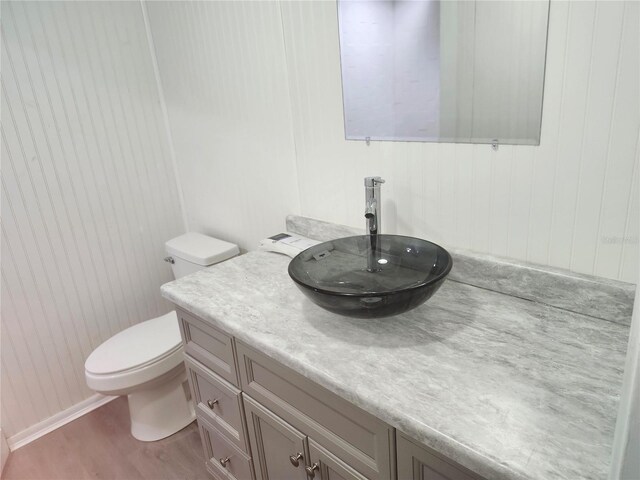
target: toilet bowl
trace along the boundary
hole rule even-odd
[[[188,385],[178,318],[174,310],[164,315],[138,323],[118,333],[101,344],[90,354],[85,363],[85,376],[87,384],[92,390],[105,395],[127,395],[131,422],[131,433],[137,439],[143,441],[156,441],[171,435],[185,427],[195,419],[195,412]],[[238,246],[196,233],[188,233],[167,242],[166,247],[171,256],[164,259],[171,263],[176,279],[237,255],[239,251]]]
[[[183,358],[183,351],[176,312],[173,311],[165,315],[135,325],[115,335],[99,346],[87,359],[85,366],[86,384],[95,391],[107,395],[128,395],[132,435],[140,441],[154,441],[169,436],[185,427],[195,419],[195,412],[186,386],[187,378]]]

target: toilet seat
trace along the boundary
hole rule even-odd
[[[88,387],[100,395],[127,395],[131,425],[131,433],[134,438],[143,441],[155,441],[174,434],[195,420],[195,407],[188,384],[188,374],[184,362],[184,348],[182,344],[178,318],[174,312],[135,325],[117,334],[100,345],[85,361],[85,376]],[[174,276],[178,279],[239,254],[239,250],[236,245],[193,232],[189,232],[169,240],[165,245],[169,256],[164,259],[170,263]]]
[[[156,380],[164,380],[165,375],[181,368],[183,361],[183,350],[177,316],[173,311],[162,316],[139,323],[120,332],[97,347],[85,362],[85,376],[89,387],[101,393],[114,395],[128,393],[132,388],[142,386]]]

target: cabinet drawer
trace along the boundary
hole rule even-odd
[[[185,352],[215,372],[235,386],[239,386],[234,356],[233,338],[200,319],[182,310],[176,309],[180,323],[180,328],[185,348]]]
[[[230,441],[244,451],[248,451],[244,426],[240,390],[208,370],[201,364],[187,355],[185,361],[188,370],[190,383],[193,394],[194,402],[199,415],[206,418],[221,432],[225,434]]]
[[[201,435],[208,470],[217,478],[235,480],[249,480],[253,479],[253,470],[251,458],[228,441],[223,434],[207,421],[205,417],[198,416],[197,420]]]
[[[395,478],[395,431],[385,423],[290,369],[238,341],[236,344],[239,362],[239,371],[243,391],[264,405],[293,426],[316,441],[341,460],[352,466],[367,478],[374,480],[385,480]]]

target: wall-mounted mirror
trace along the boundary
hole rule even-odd
[[[357,140],[380,140],[489,143],[539,145],[540,133],[549,5],[548,1],[528,0],[515,1],[471,0],[451,1],[423,0],[338,0],[338,9],[346,138]]]

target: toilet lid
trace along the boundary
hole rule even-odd
[[[85,363],[85,369],[89,372],[95,374],[111,374],[137,368],[166,356],[181,347],[181,339],[178,320],[175,310],[167,314],[132,326],[118,333],[100,345],[90,354]]]

